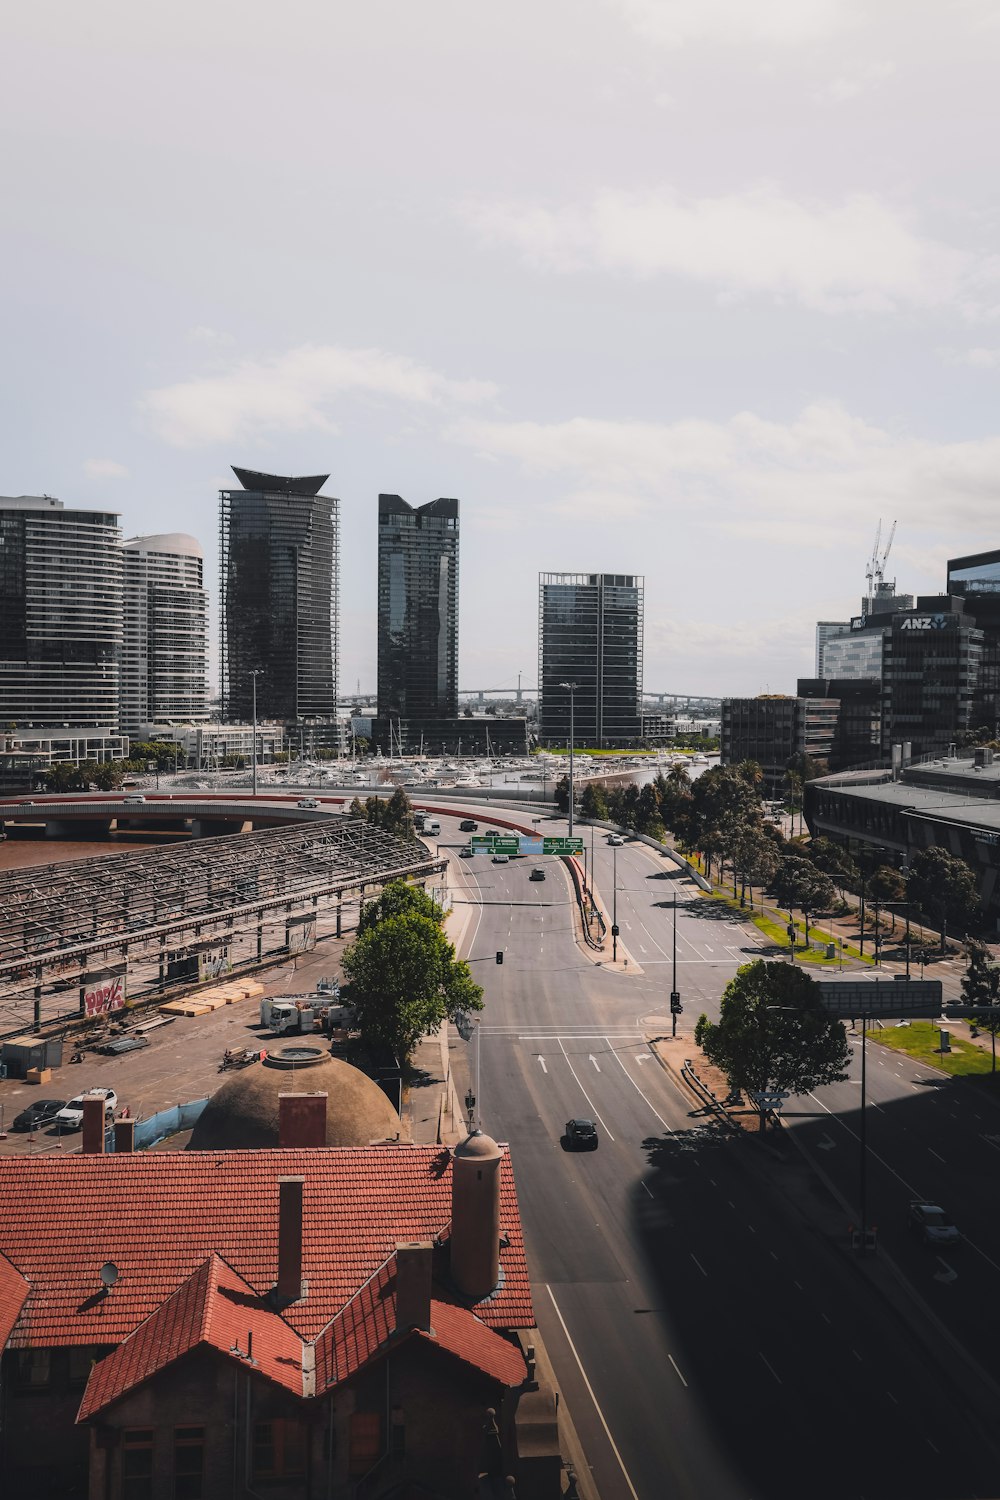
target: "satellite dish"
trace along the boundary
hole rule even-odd
[[[105,1288],[109,1289],[114,1286],[119,1278],[119,1271],[116,1265],[110,1261],[106,1261],[100,1269],[100,1278]]]

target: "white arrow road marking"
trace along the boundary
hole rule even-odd
[[[589,1059],[592,1063],[597,1071],[601,1073],[601,1068],[597,1062],[596,1058],[593,1054],[589,1054]]]
[[[635,1055],[634,1060],[639,1063],[642,1063],[649,1060],[651,1054],[647,1053],[640,1053]]]
[[[543,1072],[547,1073],[548,1070],[545,1061],[543,1057],[539,1055],[538,1060],[542,1068]]]
[[[828,1150],[835,1149],[836,1144],[828,1134],[824,1136],[823,1140],[817,1143],[819,1149]]]
[[[944,1284],[948,1284],[958,1279],[958,1273],[940,1256],[936,1257],[944,1270],[935,1273],[934,1278],[937,1282]]]

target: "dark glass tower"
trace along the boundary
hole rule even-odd
[[[644,578],[634,575],[542,573],[539,579],[539,735],[542,742],[567,743],[570,731],[570,692],[561,684],[574,682],[574,736],[577,744],[599,747],[632,744],[641,736],[641,712]]]
[[[380,720],[404,720],[411,726],[456,718],[458,711],[458,499],[442,498],[415,508],[396,495],[380,494],[378,520],[378,715]]]
[[[292,478],[233,468],[243,489],[220,491],[221,675],[223,718],[247,723],[252,713],[253,671],[257,670],[257,718],[284,721],[335,717],[337,696],[339,501],[318,494],[328,475]]]

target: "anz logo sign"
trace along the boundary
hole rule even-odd
[[[904,630],[915,630],[926,631],[946,629],[951,621],[952,617],[946,614],[935,614],[922,616],[904,618],[899,623],[899,629]]]

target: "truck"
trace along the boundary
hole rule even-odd
[[[320,1017],[318,997],[305,997],[265,998],[261,1000],[260,1024],[268,1028],[276,1035],[307,1033],[313,1032]]]

